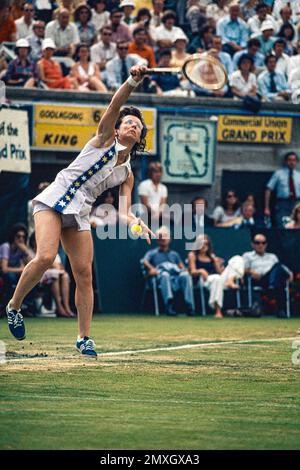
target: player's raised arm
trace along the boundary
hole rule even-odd
[[[97,132],[98,136],[100,139],[99,145],[104,146],[109,145],[115,136],[114,131],[116,122],[121,108],[126,102],[128,98],[132,92],[139,84],[142,80],[147,69],[147,67],[140,65],[136,65],[131,68],[129,77],[122,85],[117,91],[114,95],[108,107],[102,117],[99,124]]]

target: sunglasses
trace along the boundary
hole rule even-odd
[[[27,8],[22,10],[25,12],[34,12],[34,9],[31,9]]]
[[[256,245],[266,245],[267,242],[265,241],[254,241],[253,243]]]
[[[21,234],[16,234],[16,238],[19,239],[23,238],[24,240],[26,238],[25,235]]]
[[[227,197],[228,198],[234,198],[232,197],[236,198],[236,195],[232,194],[228,194]]]
[[[112,33],[104,33],[103,31],[102,35],[105,36],[112,36]]]
[[[118,50],[128,50],[128,47],[118,47]]]

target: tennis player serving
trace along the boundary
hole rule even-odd
[[[121,220],[129,225],[141,223],[143,235],[150,244],[150,235],[155,236],[149,228],[130,213],[131,197],[134,181],[130,165],[130,156],[144,149],[147,130],[141,113],[138,108],[128,107],[121,109],[136,86],[140,83],[147,69],[143,66],[135,66],[131,68],[129,77],[114,95],[99,124],[96,136],[89,140],[78,156],[69,166],[58,173],[54,182],[33,200],[35,229],[37,248],[36,257],[27,264],[19,280],[12,298],[6,307],[9,329],[16,339],[21,340],[25,339],[25,327],[21,307],[24,298],[40,280],[44,272],[52,265],[58,250],[60,240],[69,259],[76,284],[75,302],[77,307],[79,332],[75,347],[82,355],[97,356],[94,342],[90,337],[90,330],[93,308],[92,270],[93,246],[89,218],[93,202],[108,188],[120,186],[120,198],[119,211]]]

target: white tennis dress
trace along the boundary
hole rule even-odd
[[[130,160],[130,156],[123,164],[116,166],[118,152],[127,148],[116,141],[108,148],[96,148],[89,143],[87,143],[75,160],[66,168],[60,171],[53,182],[42,192],[33,199],[33,213],[43,210],[54,210],[61,215],[62,223],[62,227],[77,226],[78,230],[90,230],[89,216],[94,202],[98,196],[102,194],[106,189],[121,185],[127,178],[131,171]]]

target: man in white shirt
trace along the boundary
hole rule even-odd
[[[245,264],[245,272],[250,275],[256,285],[258,285],[272,292],[276,299],[278,310],[277,315],[280,317],[286,317],[285,306],[286,302],[285,295],[285,285],[287,280],[292,281],[293,276],[287,267],[280,263],[278,257],[274,254],[266,252],[267,242],[265,235],[258,233],[254,236],[252,243],[253,251],[244,253],[243,257]]]
[[[66,9],[61,9],[58,16],[58,20],[54,20],[47,24],[46,28],[45,37],[47,38],[51,38],[55,44],[57,49],[55,55],[62,56],[73,56],[76,46],[80,41],[78,30],[76,24],[70,21],[70,12]]]
[[[267,14],[267,5],[263,3],[259,3],[256,7],[256,15],[249,19],[247,23],[249,27],[251,34],[253,37],[260,34],[261,32],[261,27],[264,21],[267,20],[273,23],[274,27],[274,31],[277,32],[278,28],[278,27],[274,18],[272,15]]]
[[[163,210],[163,205],[167,204],[168,192],[167,187],[161,183],[162,173],[162,165],[158,162],[152,162],[149,166],[149,178],[141,182],[138,187],[138,194],[140,198],[140,202],[146,207],[148,212],[154,220],[158,220],[162,214]]]
[[[289,57],[289,59],[287,71],[289,81],[290,81],[290,77],[293,72],[298,69],[299,71],[300,65],[300,40],[298,40],[296,45],[297,53],[296,55]]]
[[[100,31],[101,38],[99,42],[95,44],[91,47],[91,61],[97,64],[102,72],[105,69],[107,62],[111,60],[117,56],[117,44],[111,41],[112,34],[112,30],[110,26],[103,26]]]
[[[274,46],[273,53],[277,59],[276,64],[276,72],[284,74],[287,79],[287,71],[289,62],[289,58],[290,59],[288,55],[284,53],[285,45],[285,40],[282,38],[280,38],[275,41]]]
[[[23,9],[24,15],[15,21],[15,22],[17,29],[17,39],[23,39],[30,35],[32,33],[34,21],[33,19],[34,15],[34,9],[33,5],[29,3],[25,3],[23,7]]]

